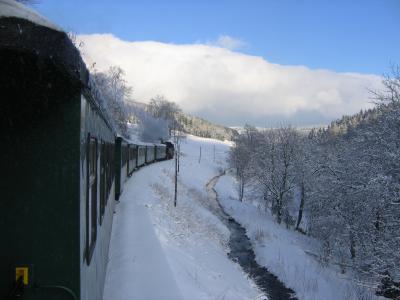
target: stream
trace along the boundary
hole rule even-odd
[[[214,188],[219,178],[225,174],[225,172],[212,178],[206,185],[209,200],[211,200],[211,207],[213,211],[227,227],[230,232],[230,238],[229,243],[230,251],[228,255],[230,259],[239,264],[242,268],[256,284],[260,290],[268,296],[268,300],[294,300],[296,299],[294,291],[288,288],[273,274],[269,272],[267,268],[259,265],[256,261],[255,255],[250,241],[246,234],[246,230],[229,215],[223,209],[218,200],[218,195]]]

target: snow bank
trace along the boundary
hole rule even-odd
[[[230,144],[214,140],[189,136],[182,142],[177,207],[173,205],[174,187],[173,183],[174,165],[173,160],[150,165],[134,173],[132,177],[127,183],[126,189],[117,208],[113,229],[104,300],[147,299],[178,299],[203,300],[208,299],[253,300],[262,295],[252,281],[247,277],[238,264],[232,262],[227,256],[229,236],[229,231],[212,212],[205,187],[206,183],[222,170],[227,168],[226,160]],[[266,267],[280,278],[286,285],[294,290],[299,300],[382,299],[368,293],[364,287],[356,287],[349,272],[342,274],[337,266],[325,265],[313,254],[318,253],[319,243],[314,240],[277,224],[269,214],[258,208],[256,201],[239,202],[237,198],[236,180],[229,174],[220,178],[215,188],[226,211],[245,227],[255,250],[258,263]]]
[[[117,215],[114,220],[110,251],[110,260],[108,268],[104,293],[104,299],[117,299],[121,300],[142,299],[163,299],[176,300],[183,299],[175,281],[167,260],[159,242],[156,236],[146,207],[137,204],[133,201],[135,198],[139,200],[146,195],[139,193],[135,185],[129,183],[121,197]]]
[[[176,294],[177,299],[204,300],[214,299],[245,300],[255,300],[260,293],[239,266],[227,258],[229,231],[209,209],[205,183],[217,174],[218,170],[225,167],[225,160],[229,144],[213,140],[188,136],[182,143],[181,148],[182,152],[178,186],[178,197],[177,208],[173,204],[174,186],[173,182],[174,164],[173,160],[150,165],[134,173],[127,183],[120,202],[117,206],[110,247],[110,258],[107,274],[104,300],[117,300],[134,299],[145,300],[172,299]],[[199,163],[199,150],[202,146],[202,156]],[[170,285],[170,290],[166,289]]]
[[[229,174],[220,178],[215,187],[222,205],[228,214],[232,215],[246,230],[255,250],[257,262],[261,265],[266,267],[288,286],[294,290],[299,300],[307,300],[318,299],[331,300],[346,299],[350,300],[365,299],[380,299],[372,294],[363,287],[357,287],[353,282],[351,273],[342,274],[337,266],[325,266],[314,254],[319,252],[319,244],[313,239],[278,225],[270,214],[257,207],[257,201],[239,202],[237,194],[237,181]]]
[[[40,25],[59,31],[63,31],[61,28],[47,20],[47,19],[37,13],[33,10],[13,0],[0,0],[0,18],[5,17],[13,17],[27,20],[33,23]]]

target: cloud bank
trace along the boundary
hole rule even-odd
[[[82,49],[83,55],[88,65],[95,63],[98,70],[105,70],[112,65],[118,65],[126,71],[128,83],[133,86],[135,99],[144,102],[158,94],[166,96],[169,100],[174,101],[185,111],[227,125],[242,125],[247,122],[258,126],[273,125],[280,121],[293,123],[300,125],[326,123],[345,114],[351,114],[365,108],[371,107],[369,89],[381,89],[381,80],[380,76],[354,73],[338,73],[327,70],[313,70],[303,66],[285,66],[271,63],[261,57],[247,55],[232,51],[241,41],[222,39],[219,45],[196,44],[178,45],[150,41],[140,42],[130,42],[121,40],[109,34],[79,35],[78,40],[82,41],[84,45]]]

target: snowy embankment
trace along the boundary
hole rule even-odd
[[[235,300],[256,299],[261,294],[236,263],[227,258],[229,231],[210,210],[205,186],[208,181],[224,168],[229,144],[213,140],[189,136],[182,143],[181,149],[182,153],[179,176],[177,208],[173,204],[174,186],[173,182],[174,166],[173,160],[150,165],[135,172],[126,184],[124,192],[116,209],[110,248],[110,259],[108,267],[104,295],[104,300],[141,299],[153,300],[164,299],[224,299]]]
[[[269,213],[261,210],[257,202],[249,199],[239,202],[237,192],[237,182],[229,173],[221,177],[215,187],[221,204],[225,210],[229,214],[246,229],[247,234],[251,241],[259,264],[265,266],[289,287],[294,290],[299,300],[336,300],[341,299],[345,300],[368,299],[383,299],[373,295],[362,287],[358,287],[352,282],[351,273],[342,274],[337,266],[323,265],[314,253],[318,253],[318,243],[314,240],[277,224]]]
[[[173,206],[174,184],[174,161],[172,160],[150,165],[135,172],[125,185],[125,189],[116,210],[110,247],[110,257],[103,300],[154,299],[227,299],[231,300],[260,299],[262,295],[252,281],[248,279],[240,267],[227,257],[229,236],[229,231],[212,212],[213,208],[207,196],[206,184],[212,178],[226,168],[226,160],[230,145],[219,141],[188,136],[182,143],[177,208]],[[220,178],[215,187],[220,201],[227,213],[232,215],[246,229],[255,251],[258,263],[266,267],[288,286],[293,289],[300,300],[379,299],[372,295],[367,295],[364,288],[357,288],[352,281],[350,273],[342,274],[337,266],[323,265],[312,253],[318,253],[318,243],[314,240],[277,224],[269,214],[259,209],[256,201],[239,202],[237,198],[237,183],[229,173]]]

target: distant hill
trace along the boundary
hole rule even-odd
[[[232,140],[239,134],[237,130],[210,122],[202,118],[188,114],[183,112],[178,112],[177,120],[181,127],[183,132],[197,136],[201,137],[212,138],[220,140]],[[130,117],[131,122],[136,123],[137,121],[134,114],[134,107],[147,111],[148,105],[144,103],[131,101],[128,105],[132,108],[131,119]]]
[[[357,129],[361,126],[370,124],[370,123],[378,118],[388,110],[390,110],[391,104],[386,106],[376,107],[371,109],[363,110],[353,115],[347,115],[343,116],[339,119],[333,121],[325,128],[314,128],[314,133],[318,131],[326,137],[334,137],[338,135],[345,135],[351,130]]]
[[[313,130],[317,130],[321,129],[322,130],[327,128],[329,126],[325,125],[316,125],[312,126],[310,125],[308,126],[292,126],[302,135],[307,135]],[[254,127],[256,130],[260,132],[274,130],[278,129],[280,127]],[[242,126],[237,126],[233,127],[229,127],[234,130],[241,134],[245,133],[245,128]]]
[[[184,113],[180,113],[180,116],[178,117],[178,121],[183,128],[184,132],[197,136],[216,139],[221,140],[232,140],[239,134],[237,130],[227,127],[220,125],[215,124],[208,121],[204,119]]]

